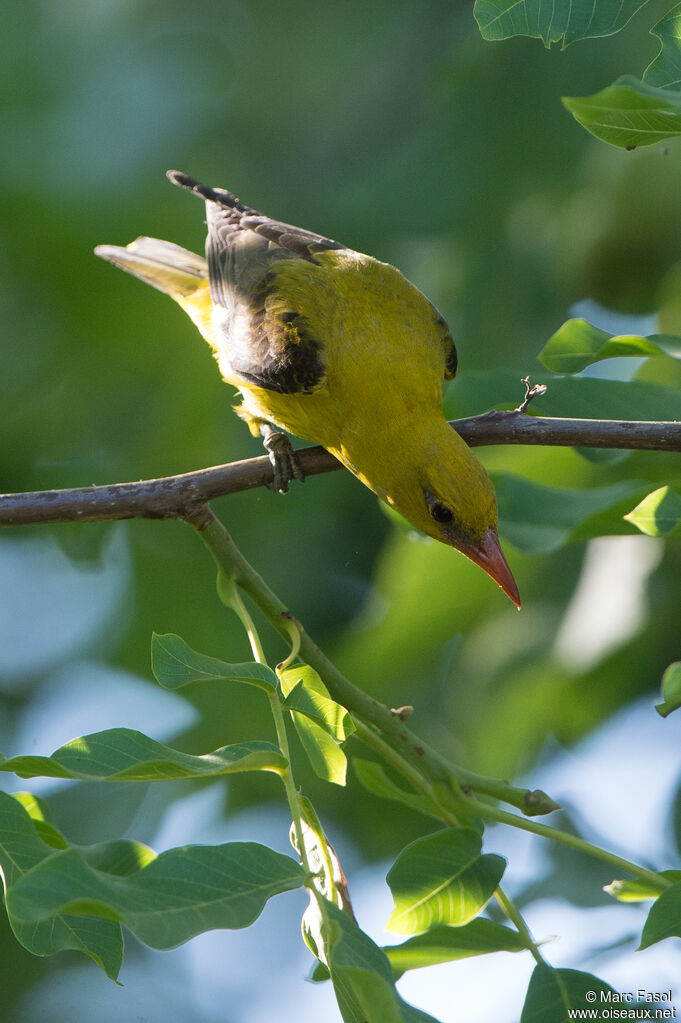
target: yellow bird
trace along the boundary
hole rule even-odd
[[[188,314],[213,350],[224,379],[240,391],[244,402],[237,410],[255,435],[262,434],[275,470],[274,486],[284,492],[291,477],[303,478],[284,431],[324,446],[377,495],[422,532],[459,550],[487,573],[520,608],[518,589],[499,544],[496,494],[484,468],[442,413],[442,381],[454,377],[457,361],[454,343],[444,320],[432,304],[393,267],[322,236],[274,220],[244,205],[226,189],[206,187],[180,172],[169,171],[168,179],[205,200],[207,216],[206,260],[170,242],[142,236],[126,247],[103,245],[95,253],[171,296]]]

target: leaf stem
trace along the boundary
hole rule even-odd
[[[276,733],[278,745],[286,761],[286,766],[280,773],[284,786],[292,820],[297,848],[303,867],[307,873],[311,874],[302,828],[302,809],[291,766],[290,750],[279,689],[267,692]],[[267,666],[267,661],[262,643],[252,618],[237,588],[234,575],[219,564],[217,585],[218,593],[222,602],[236,613],[247,633],[255,661]]]
[[[466,797],[464,807],[471,815],[490,820],[524,830],[567,846],[593,857],[609,863],[647,882],[661,892],[672,884],[670,880],[627,859],[591,843],[586,840],[555,827],[545,825],[537,821],[516,815],[495,807]]]
[[[506,894],[500,886],[495,890],[495,897],[499,905],[524,940],[528,949],[531,953],[538,965],[547,965],[522,915],[516,905]]]

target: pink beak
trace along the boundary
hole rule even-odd
[[[457,548],[491,577],[520,611],[521,605],[520,597],[516,583],[501,548],[496,532],[490,527],[479,546],[471,544],[456,544]]]

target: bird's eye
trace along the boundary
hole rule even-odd
[[[453,514],[450,508],[441,502],[434,502],[430,508],[430,512],[433,519],[437,522],[443,524],[451,522],[453,519]]]

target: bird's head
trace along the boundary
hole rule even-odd
[[[414,436],[406,442],[409,447],[416,445],[418,449],[409,451],[405,460],[400,459],[402,469],[381,496],[413,525],[424,533],[458,550],[486,572],[501,588],[516,606],[521,608],[518,589],[499,542],[497,501],[493,485],[484,467],[456,432],[443,420],[424,435]]]

